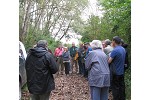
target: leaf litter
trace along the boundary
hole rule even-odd
[[[54,75],[55,79],[55,90],[52,91],[50,95],[50,100],[90,100],[90,90],[89,88],[87,79],[80,75],[78,75],[74,73],[75,74],[70,74],[69,76],[63,75]],[[30,100],[29,97],[30,95],[28,91],[26,90],[25,92],[25,89],[22,93],[22,100]],[[112,100],[112,93],[110,93],[109,96],[109,100]]]

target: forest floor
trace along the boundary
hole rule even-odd
[[[50,97],[51,97],[50,100],[90,100],[90,92],[87,79],[80,75],[74,74],[72,74],[68,75],[70,76],[62,75],[55,76],[55,86],[56,84],[55,90],[52,91]],[[23,95],[22,100],[29,100],[29,95],[28,91],[23,91]],[[110,93],[109,100],[112,100],[111,97],[112,99],[112,95]]]

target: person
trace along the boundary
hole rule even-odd
[[[121,41],[121,38],[117,36],[115,36],[114,38],[113,36],[112,45],[114,48],[110,55],[108,62],[110,63],[110,68],[112,71],[112,86],[113,100],[125,100],[125,90],[124,75],[124,69],[125,53],[125,49],[120,45]]]
[[[89,87],[90,85],[91,100],[108,100],[109,89],[110,83],[110,73],[108,63],[108,58],[106,54],[102,51],[102,42],[98,40],[93,40],[91,43],[91,48],[92,46],[93,51],[92,51],[86,56],[85,65],[86,68],[89,72],[88,77]]]
[[[63,63],[62,54],[64,50],[63,49],[62,45],[60,44],[58,48],[56,48],[54,52],[54,56],[56,57],[56,60],[58,64],[59,68],[58,74],[63,74],[64,67]]]
[[[128,44],[124,43],[124,41],[125,40],[121,39],[121,46],[125,49],[126,53],[125,58],[125,62],[124,66],[125,70],[123,71],[126,71],[129,67],[128,54],[128,49],[127,51]]]
[[[102,50],[106,47],[105,40],[102,41],[102,46],[103,46]]]
[[[84,48],[86,52],[85,58],[87,56],[90,51],[92,51],[92,49],[90,45],[91,44],[87,42],[87,44],[86,42]],[[88,72],[85,68],[85,65],[83,71],[84,69],[84,77],[87,78],[88,76]]]
[[[107,56],[109,56],[109,55],[113,49],[113,47],[111,45],[111,41],[108,39],[106,39],[104,43],[105,43],[105,46],[104,51]]]
[[[78,48],[76,47],[74,42],[73,41],[72,46],[69,51],[70,51],[71,60],[71,64],[72,74],[73,72],[73,66],[75,63],[75,70],[77,74],[78,72],[77,58],[76,60],[75,58],[77,51]]]
[[[20,40],[19,43],[19,56],[20,56],[26,60],[27,55],[26,52],[25,48],[22,42]]]
[[[27,80],[27,86],[30,93],[31,99],[32,100],[49,100],[51,91],[55,89],[55,86],[53,74],[55,74],[58,70],[58,66],[56,62],[52,56],[47,50],[47,45],[48,45],[46,40],[41,40],[37,42],[37,47],[30,49],[26,59],[25,68],[26,68]]]
[[[86,55],[88,55],[89,52],[93,50],[92,49],[90,45],[90,43],[85,43],[86,49],[87,47],[86,51]]]
[[[36,44],[32,46],[34,47],[32,48],[36,48],[37,44]]]
[[[105,54],[109,57],[111,52],[113,49],[113,47],[111,45],[111,41],[108,39],[105,40],[103,45],[105,45],[105,48],[103,49]],[[109,90],[111,93],[112,89],[112,70],[110,69],[110,85]],[[109,64],[109,69],[110,67],[110,66]]]
[[[68,51],[68,48],[66,47],[64,47],[64,51],[62,55],[63,61],[63,63],[65,67],[65,73],[67,77],[69,75],[70,65],[70,55]]]
[[[84,44],[80,43],[80,46],[78,50],[78,55],[79,55],[78,59],[79,69],[79,73],[80,75],[84,75],[83,68],[83,62],[82,62],[84,54],[83,56],[83,54],[84,50],[83,45]]]
[[[83,46],[84,50],[81,54],[81,60],[83,67],[82,71],[83,73],[83,77],[87,78],[88,74],[88,72],[85,68],[85,63],[86,51],[87,50],[84,44]]]

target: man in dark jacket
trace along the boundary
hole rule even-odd
[[[80,75],[84,75],[83,69],[84,67],[82,61],[84,58],[83,59],[84,54],[83,56],[84,48],[82,43],[80,43],[80,46],[78,50],[78,56],[79,54],[78,61],[79,69],[79,73]]]
[[[70,49],[71,62],[71,66],[72,72],[73,74],[73,66],[75,63],[76,73],[78,73],[78,69],[77,60],[75,58],[77,51],[78,48],[76,47],[74,42],[73,41],[72,46]]]
[[[125,40],[121,39],[121,44],[120,45],[125,49],[126,53],[125,58],[124,71],[126,71],[129,67],[128,54],[128,49],[127,51],[128,44],[124,43],[124,41]]]
[[[31,95],[31,100],[49,100],[50,92],[55,89],[55,85],[53,75],[54,74],[58,71],[58,67],[56,62],[52,55],[52,54],[49,53],[47,49],[47,45],[48,45],[46,40],[41,40],[37,43],[37,47],[29,50],[29,53],[27,57],[25,67],[26,67],[27,79],[27,83],[28,89]]]
[[[91,44],[87,42],[87,43],[84,44],[84,48],[86,52],[85,57],[89,54],[90,51],[92,51],[92,49],[90,45]],[[85,65],[83,69],[84,71],[84,77],[87,78],[88,78],[88,72],[85,68]]]

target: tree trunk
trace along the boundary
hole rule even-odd
[[[25,35],[27,31],[28,26],[29,14],[32,0],[29,0],[28,3],[27,9],[26,10],[25,19],[23,24],[22,33],[21,31],[22,35]]]
[[[72,19],[71,20],[69,23],[67,28],[64,32],[64,33],[59,40],[60,40],[65,36],[69,29]]]
[[[60,25],[59,29],[56,33],[54,37],[55,39],[56,37],[60,31],[65,20],[65,18],[64,18],[62,23]]]

